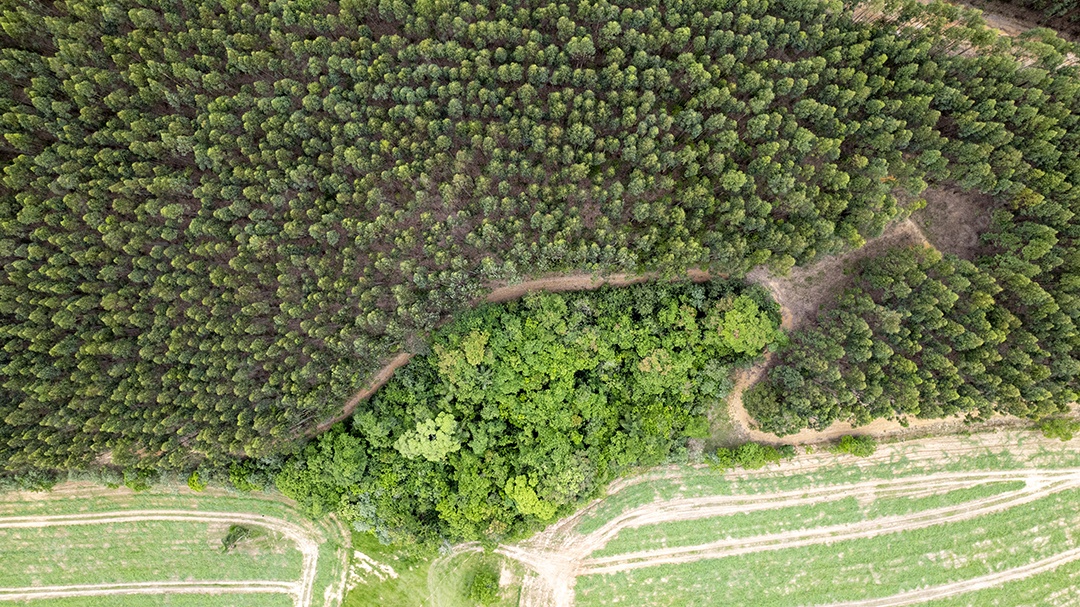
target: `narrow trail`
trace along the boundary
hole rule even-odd
[[[285,520],[269,516],[245,513],[174,510],[158,510],[130,510],[64,515],[12,516],[0,518],[0,528],[38,528],[56,526],[131,523],[147,521],[173,521],[211,523],[243,523],[272,530],[295,542],[302,555],[301,578],[296,582],[266,581],[222,582],[210,581],[188,582],[158,582],[72,586],[51,586],[35,588],[0,588],[0,600],[14,600],[22,598],[51,598],[116,594],[136,594],[197,593],[204,588],[208,593],[245,592],[242,587],[251,587],[250,592],[285,592],[293,596],[296,607],[313,607],[313,591],[321,537],[312,537],[312,531]]]

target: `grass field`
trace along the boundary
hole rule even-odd
[[[615,483],[606,498],[529,540],[500,549],[503,553],[528,565],[532,572],[523,585],[522,605],[591,607],[633,605],[785,607],[924,604],[934,607],[1080,606],[1080,439],[1065,444],[1028,432],[1011,431],[969,436],[938,437],[882,446],[874,456],[860,459],[823,452],[801,454],[795,459],[765,470],[724,472],[703,467],[667,467]]]
[[[38,606],[168,606],[244,607],[251,606],[338,607],[343,590],[349,538],[335,520],[312,521],[274,493],[193,492],[185,487],[161,486],[139,494],[126,489],[110,489],[82,483],[67,483],[45,493],[9,493],[0,496],[0,601],[26,602]],[[229,551],[223,553],[222,540],[236,524],[250,532]]]
[[[471,577],[482,564],[504,571],[498,601],[488,607],[513,607],[519,605],[520,581],[524,569],[518,564],[494,555],[488,555],[477,549],[467,548],[449,556],[430,555],[407,558],[378,542],[371,534],[359,533],[353,535],[354,556],[350,576],[351,591],[347,594],[343,607],[404,607],[408,606],[473,607],[477,604],[466,597]]]
[[[703,538],[728,538],[749,537],[802,529],[867,521],[880,517],[908,514],[991,496],[1023,488],[1022,481],[987,482],[970,488],[957,489],[921,497],[888,497],[876,499],[864,506],[856,497],[842,497],[804,506],[781,507],[758,511],[673,522],[661,525],[625,528],[601,549],[592,553],[592,557],[606,556],[647,549],[698,545]]]
[[[209,605],[216,607],[293,607],[294,601],[286,595],[278,594],[249,594],[247,595],[219,595],[215,596],[199,595],[137,595],[106,597],[77,597],[58,599],[36,599],[31,601],[2,603],[6,605],[29,605],[33,607],[203,607]]]

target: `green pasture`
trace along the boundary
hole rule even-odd
[[[0,587],[166,581],[269,580],[292,581],[300,578],[302,565],[302,555],[291,540],[254,526],[248,526],[256,534],[227,553],[221,552],[221,540],[227,532],[229,524],[162,521],[141,521],[129,523],[70,525],[29,528],[0,529],[4,566],[0,568]]]
[[[226,554],[221,552],[221,541],[228,532],[229,522],[161,521],[150,520],[120,523],[59,524],[33,528],[0,528],[0,587],[167,581],[231,581],[254,580],[299,581],[303,558],[294,541],[256,524],[240,523],[254,532]],[[301,528],[320,545],[313,593],[315,607],[337,607],[337,600],[325,599],[328,589],[341,585],[347,563],[350,539],[336,521],[328,517],[315,522],[274,491],[242,493],[210,490],[198,493],[180,485],[163,485],[138,493],[125,488],[109,489],[87,483],[66,483],[42,493],[19,492],[0,494],[0,518],[140,511],[222,512],[263,515],[285,520]],[[147,605],[267,606],[292,605],[290,597],[266,593],[250,595],[145,595],[33,600],[33,606],[78,605],[108,606]]]
[[[380,569],[381,576],[356,564],[359,559],[355,558],[350,573],[351,583],[355,585],[346,597],[343,607],[396,607],[437,605],[441,607],[476,607],[476,603],[468,599],[468,587],[473,575],[481,565],[485,565],[508,569],[512,582],[500,587],[498,601],[485,607],[517,607],[520,593],[520,582],[525,571],[519,564],[479,551],[465,551],[452,555],[441,556],[437,554],[407,555],[380,544],[370,533],[356,533],[353,537],[354,549],[369,558],[369,567],[375,569],[376,564],[392,570],[396,577],[390,575],[386,569]]]
[[[769,607],[822,604],[882,597],[920,588],[968,579],[1028,564],[1080,545],[1080,538],[1074,532],[1080,522],[1080,490],[1070,489],[998,512],[967,520],[862,539],[834,541],[810,546],[758,552],[732,557],[706,559],[677,565],[657,565],[614,574],[578,577],[576,588],[578,607],[620,604],[679,605],[687,607],[713,605],[722,597],[724,604]]]
[[[738,472],[720,472],[705,466],[678,466],[643,475],[595,505],[582,517],[576,527],[578,533],[589,534],[624,512],[657,501],[718,495],[748,495],[854,483],[877,479],[885,480],[944,472],[953,472],[1039,468],[1051,469],[1080,467],[1080,449],[1062,449],[1060,441],[1049,441],[1032,432],[1015,432],[1009,450],[983,447],[976,436],[961,439],[961,443],[970,442],[970,447],[956,454],[942,453],[940,458],[929,460],[913,458],[915,446],[903,443],[888,445],[891,456],[869,460],[858,460],[845,457],[807,471],[783,469],[765,470],[748,477]],[[1015,449],[1030,444],[1036,445],[1031,454],[1017,455]]]
[[[1024,488],[1022,481],[984,483],[973,487],[958,489],[921,497],[882,497],[864,505],[852,496],[805,505],[783,507],[772,509],[623,529],[601,549],[592,553],[591,557],[610,556],[630,552],[668,547],[691,546],[718,539],[747,537],[865,521],[881,517],[909,514],[962,503]]]
[[[189,595],[180,594],[166,595],[128,595],[109,597],[80,597],[57,599],[35,599],[31,601],[19,601],[0,604],[11,605],[25,605],[35,607],[294,607],[294,602],[292,598],[284,594],[249,594]]]

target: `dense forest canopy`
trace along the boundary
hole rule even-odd
[[[633,466],[659,464],[686,447],[686,437],[708,437],[707,409],[721,403],[730,388],[731,366],[754,359],[779,338],[779,308],[760,287],[745,289],[730,280],[701,284],[652,284],[566,295],[534,294],[519,302],[489,306],[466,314],[436,336],[429,354],[417,357],[355,413],[349,431],[340,425],[311,444],[277,476],[276,486],[317,515],[332,510],[359,529],[374,531],[384,542],[408,543],[505,537],[554,520],[603,488],[618,472]]]
[[[384,0],[97,0],[50,2],[0,1],[0,265],[0,459],[7,468],[87,466],[99,461],[175,468],[288,453],[302,433],[330,416],[384,359],[407,344],[423,343],[431,329],[494,281],[553,270],[658,270],[670,276],[695,265],[737,275],[763,262],[778,271],[860,244],[912,209],[926,184],[942,180],[992,193],[1001,203],[980,271],[992,273],[1004,291],[994,299],[1013,312],[1034,361],[1054,359],[1038,411],[1059,406],[1075,389],[1075,213],[1079,147],[1077,69],[1061,65],[1071,47],[1046,33],[1011,45],[948,6],[898,2],[889,10],[833,0],[542,0],[469,2]]]

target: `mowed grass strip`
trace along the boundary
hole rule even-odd
[[[307,521],[306,517],[295,509],[287,500],[274,491],[242,493],[220,490],[209,490],[199,493],[189,490],[186,486],[161,484],[141,493],[123,487],[112,489],[88,483],[64,483],[47,492],[24,492],[0,493],[0,517],[21,516],[85,514],[126,510],[170,510],[256,513],[297,522]]]
[[[603,548],[591,554],[591,557],[610,556],[630,552],[671,547],[691,546],[721,539],[741,538],[848,523],[860,522],[880,517],[908,514],[958,504],[1023,488],[1025,483],[1021,481],[984,483],[974,487],[958,489],[939,494],[919,497],[892,497],[880,498],[865,506],[852,497],[813,504],[787,507],[623,529]]]
[[[962,580],[1016,567],[1077,547],[1080,537],[1074,532],[1080,522],[1080,490],[1071,489],[1001,512],[963,521],[874,537],[677,564],[658,565],[613,574],[580,576],[576,583],[576,607],[620,604],[700,606],[721,604],[766,607],[824,604],[888,596],[910,590]]]
[[[1080,605],[1080,561],[1073,561],[1061,565],[1050,571],[1032,576],[1025,579],[1000,585],[995,587],[967,593],[948,598],[922,603],[922,607],[1062,607]]]
[[[1031,468],[1054,469],[1080,467],[1080,450],[1063,449],[1031,432],[1015,432],[1013,447],[1035,442],[1042,446],[1031,453],[1017,454],[996,446],[983,446],[976,437],[956,439],[968,446],[965,452],[949,456],[944,464],[940,458],[926,460],[915,456],[917,445],[903,443],[884,447],[894,451],[893,456],[877,461],[844,459],[812,470],[802,472],[780,469],[759,471],[753,476],[741,478],[739,474],[703,467],[683,466],[669,472],[668,477],[641,481],[613,493],[582,516],[574,531],[587,535],[625,512],[656,501],[717,495],[743,495],[787,491],[880,479],[884,480],[942,472],[974,472]],[[820,457],[834,457],[827,454]]]
[[[163,521],[141,521],[133,523],[115,523],[0,529],[0,550],[3,565],[0,569],[0,587],[14,587],[161,581],[188,581],[299,580],[303,557],[293,541],[260,527],[246,524],[254,536],[243,541],[227,553],[221,553],[221,540],[228,532],[228,523],[210,523]]]
[[[287,594],[263,594],[237,594],[139,595],[80,597],[45,599],[36,599],[29,601],[4,602],[5,605],[28,605],[34,607],[293,607],[294,600]]]

